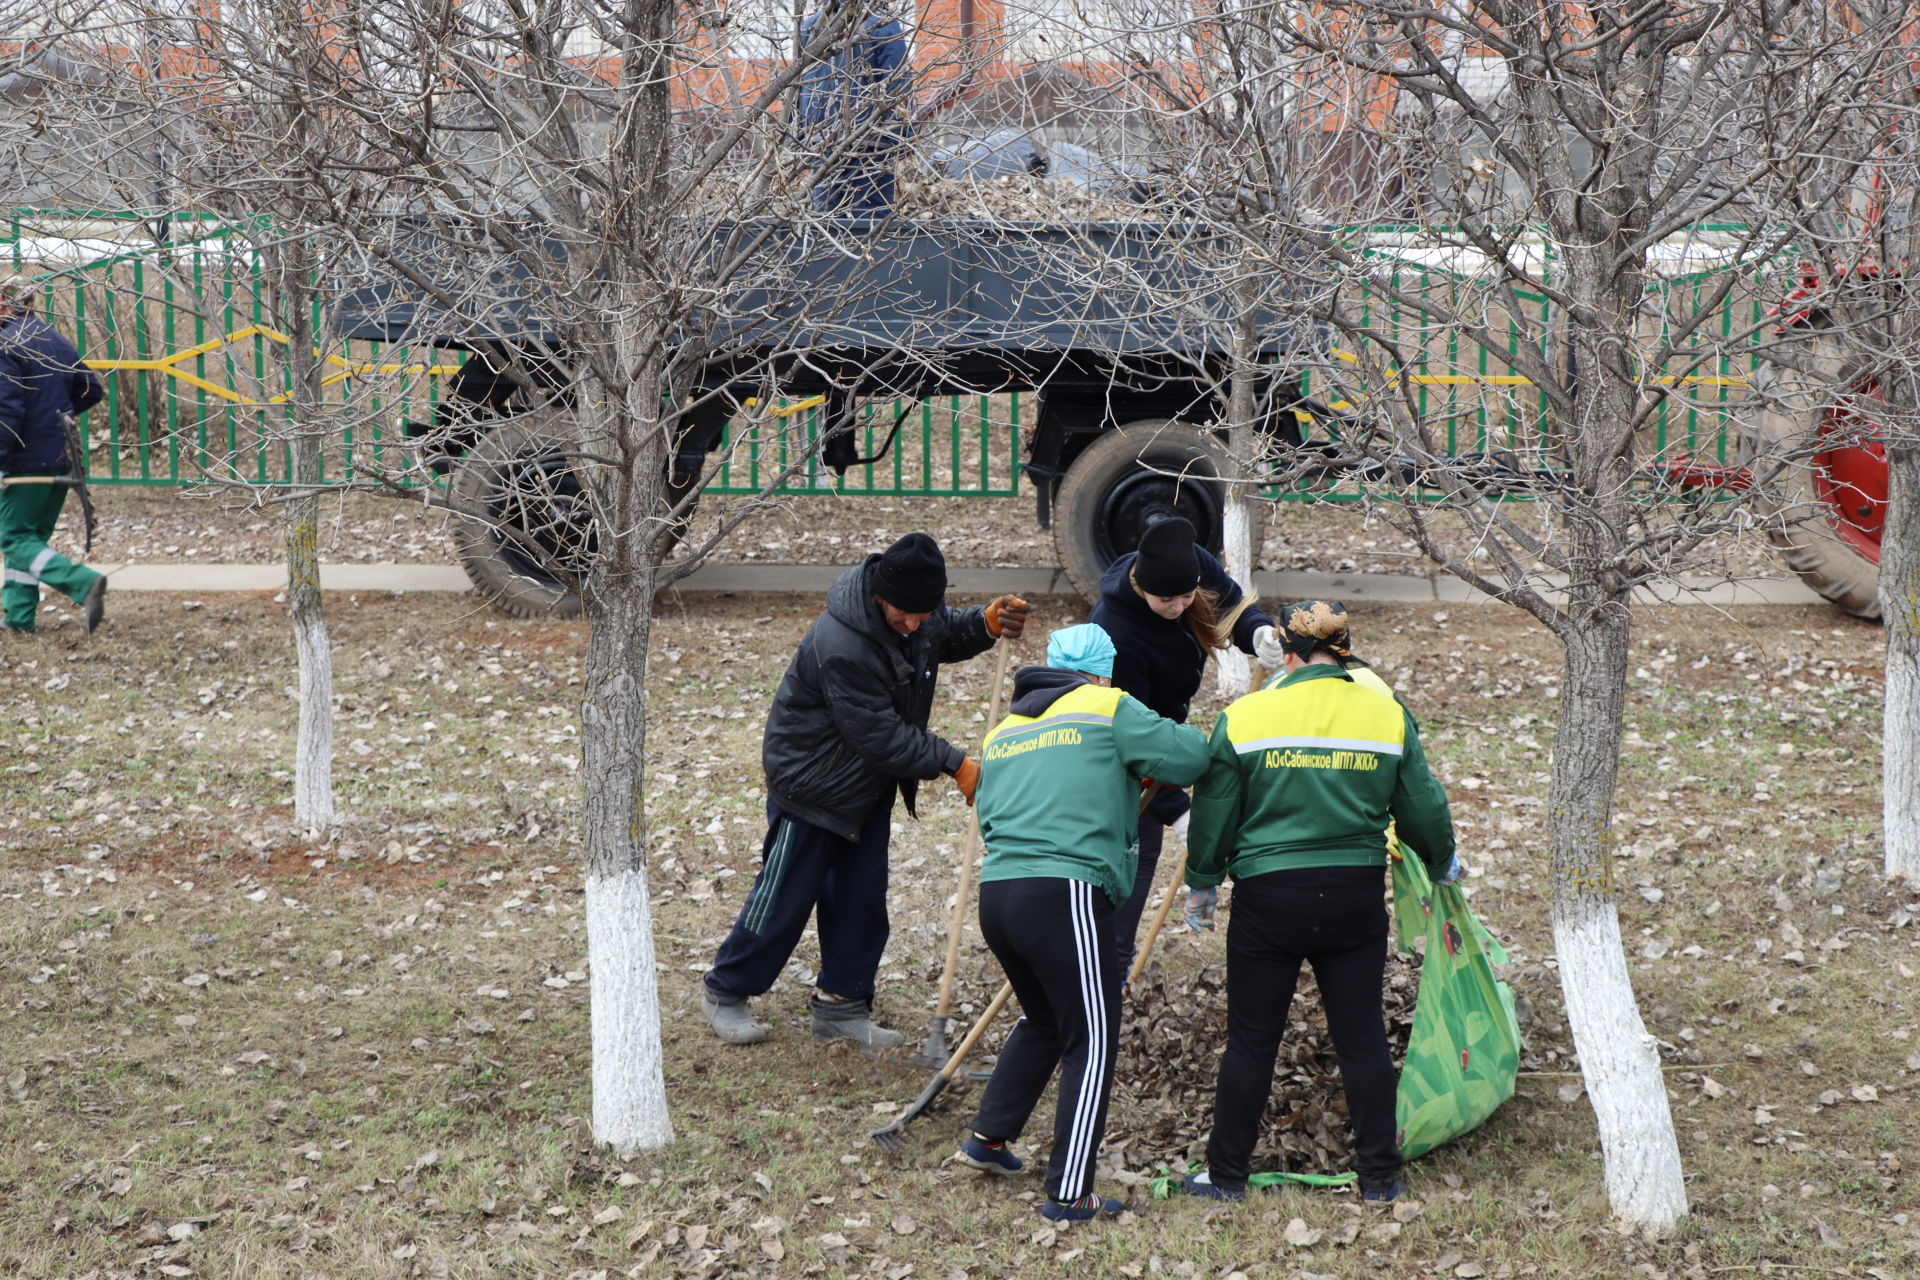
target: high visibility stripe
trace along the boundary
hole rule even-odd
[[[24,571],[12,569],[6,569],[3,576],[5,582],[17,584],[38,585],[40,580],[37,576]]]
[[[741,928],[758,936],[768,923],[791,857],[795,825],[791,819],[782,818],[772,851],[768,855],[760,876],[751,894],[741,921]]]
[[[1404,744],[1361,739],[1303,736],[1283,736],[1234,743],[1236,753],[1242,755],[1274,748],[1299,747],[1363,751],[1396,756],[1403,755]]]
[[[1093,885],[1072,879],[1068,882],[1069,912],[1075,940],[1080,990],[1089,1043],[1063,1164],[1062,1179],[1056,1198],[1065,1203],[1088,1193],[1091,1178],[1107,1052],[1107,1019],[1098,932],[1093,913]]]
[[[1010,714],[988,734],[988,743],[1004,734],[1020,733],[1032,728],[1069,723],[1110,724],[1125,693],[1109,687],[1086,685],[1069,691],[1048,707],[1051,714],[1038,718]]]
[[[43,548],[34,558],[29,567],[29,571],[37,581],[43,573],[47,565],[56,557],[57,553],[51,546]]]
[[[1114,716],[1083,713],[1067,713],[1027,721],[1017,724],[1004,723],[989,736],[987,741],[991,743],[1003,737],[1013,737],[1031,730],[1041,730],[1068,724],[1110,725]]]

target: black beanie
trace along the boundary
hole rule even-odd
[[[1156,596],[1177,597],[1197,589],[1200,578],[1200,565],[1195,549],[1196,528],[1182,517],[1172,517],[1150,526],[1140,539],[1137,560],[1132,572],[1133,583],[1142,591]]]
[[[875,594],[898,609],[910,613],[929,613],[942,606],[947,582],[944,558],[934,539],[921,531],[904,536],[886,550],[875,564],[872,581]]]

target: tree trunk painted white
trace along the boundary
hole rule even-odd
[[[1252,319],[1257,298],[1251,272],[1246,272],[1237,293],[1244,312],[1234,332],[1235,364],[1229,387],[1227,446],[1233,472],[1230,479],[1237,482],[1251,478],[1255,467],[1255,371],[1250,365],[1258,346],[1258,334]],[[1222,559],[1225,570],[1250,598],[1253,593],[1255,563],[1259,548],[1253,544],[1253,503],[1260,501],[1243,482],[1226,485],[1226,499],[1223,512]],[[1217,690],[1223,698],[1237,698],[1251,690],[1252,666],[1249,657],[1231,644],[1217,653]]]
[[[331,769],[333,742],[333,680],[330,643],[320,591],[317,545],[318,498],[305,497],[295,500],[288,532],[287,563],[289,574],[288,603],[297,657],[299,700],[294,769],[294,816],[297,824],[326,833],[338,823]],[[313,453],[316,472],[320,443],[304,439],[296,444],[296,454]]]
[[[1252,526],[1251,498],[1241,485],[1230,488],[1223,515],[1223,565],[1230,576],[1248,593],[1252,593],[1254,551],[1251,544]],[[1245,653],[1230,645],[1216,652],[1218,692],[1225,698],[1236,698],[1248,692],[1251,686],[1251,661]],[[1242,456],[1235,452],[1236,462]]]
[[[1880,596],[1886,630],[1885,680],[1886,686],[1883,726],[1883,826],[1885,873],[1920,887],[1920,442],[1889,443],[1887,454],[1889,473],[1889,505],[1883,529],[1880,569]]]
[[[592,1119],[596,1140],[622,1156],[670,1142],[673,1136],[664,1081],[657,974],[645,859],[644,767],[647,651],[653,608],[650,570],[620,573],[597,566],[584,598],[590,624],[581,723],[592,1044]],[[630,521],[619,543],[644,544],[645,522]],[[617,546],[602,553],[619,556]]]
[[[292,433],[292,476],[297,494],[288,505],[287,555],[289,616],[297,654],[299,700],[294,769],[294,815],[296,823],[327,835],[338,823],[331,767],[333,747],[333,680],[330,645],[320,587],[318,487],[324,482],[323,448],[331,423],[324,401],[321,366],[315,350],[314,280],[315,266],[311,245],[297,238],[275,249],[269,258],[281,269],[275,302],[290,335],[291,393],[287,421]]]
[[[587,873],[585,899],[591,972],[590,979],[592,1125],[597,1139],[622,1156],[668,1144],[674,1137],[665,1092],[656,963],[647,880],[643,869],[604,874]]]
[[[1563,634],[1567,664],[1561,714],[1554,744],[1549,800],[1552,847],[1552,924],[1564,1003],[1586,1090],[1596,1117],[1610,1207],[1620,1222],[1656,1234],[1670,1230],[1688,1210],[1682,1168],[1660,1062],[1637,1009],[1616,913],[1611,824],[1630,652],[1625,603],[1609,600],[1586,613],[1580,626]]]

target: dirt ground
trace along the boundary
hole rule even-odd
[[[715,553],[716,562],[840,563],[888,544],[907,528],[926,528],[939,538],[951,564],[968,567],[1050,567],[1060,563],[1051,532],[1038,527],[1031,498],[903,499],[813,496],[786,499],[761,514]],[[284,530],[275,511],[250,509],[233,492],[125,487],[102,490],[98,499],[102,514],[93,559],[100,563],[269,563],[284,559]],[[1415,544],[1379,518],[1348,504],[1305,505],[1288,501],[1270,507],[1259,565],[1267,570],[1432,575],[1436,572]],[[319,551],[325,561],[348,563],[448,563],[454,556],[448,516],[417,504],[355,493],[325,505]],[[1761,539],[1749,533],[1717,539],[1697,557],[1693,569],[1749,576],[1784,576]],[[1465,535],[1448,532],[1447,544],[1470,552]],[[714,500],[703,514],[710,520],[723,504]]]
[[[324,843],[288,823],[294,672],[282,609],[264,596],[126,597],[91,642],[67,622],[1,650],[0,1067],[0,1274],[48,1278],[500,1276],[1032,1276],[1221,1277],[1846,1275],[1896,1280],[1920,1265],[1912,1137],[1920,1123],[1913,989],[1920,903],[1878,877],[1879,631],[1818,609],[1671,610],[1639,619],[1616,832],[1629,969],[1668,1076],[1694,1213],[1674,1240],[1646,1243],[1610,1229],[1593,1129],[1560,1007],[1541,840],[1560,663],[1547,632],[1501,608],[1378,607],[1356,621],[1373,656],[1419,716],[1431,759],[1454,799],[1475,908],[1508,946],[1528,1044],[1519,1093],[1486,1126],[1412,1165],[1413,1198],[1389,1213],[1322,1190],[1271,1192],[1235,1210],[1151,1198],[1146,1182],[1192,1152],[1124,1138],[1106,1152],[1104,1188],[1129,1201],[1121,1221],[1064,1231],[1038,1221],[1032,1180],[988,1183],[943,1161],[967,1120],[970,1087],[916,1127],[908,1154],[889,1159],[864,1136],[919,1092],[921,1072],[815,1046],[805,1033],[812,936],[760,1010],[775,1028],[766,1046],[723,1049],[697,1017],[697,982],[751,882],[764,826],[757,743],[766,702],[819,600],[804,597],[688,598],[663,616],[650,659],[649,844],[674,1145],[621,1162],[589,1142],[587,967],[576,816],[580,627],[506,621],[455,597],[329,598],[336,667],[336,782],[348,824]],[[932,1006],[965,810],[948,787],[932,786],[917,821],[899,812],[892,859],[893,936],[880,977],[882,1017],[918,1038]],[[1115,1122],[1156,1107],[1204,1125],[1216,1045],[1170,1047],[1156,1079],[1122,1081]],[[934,727],[960,742],[984,730],[987,662],[946,673]],[[1176,935],[1157,960],[1159,991],[1220,964],[1219,934]],[[992,989],[988,954],[971,934],[961,971],[962,1018]],[[1075,601],[1041,600],[1043,624],[1078,616]],[[1126,1035],[1152,1030],[1156,1010],[1134,1007]],[[1022,1147],[1044,1158],[1043,1123]]]

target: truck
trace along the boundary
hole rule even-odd
[[[1177,515],[1193,522],[1205,547],[1221,552],[1232,466],[1224,431],[1235,329],[1256,335],[1250,350],[1242,338],[1238,367],[1257,367],[1255,426],[1263,455],[1322,450],[1347,420],[1307,394],[1307,370],[1327,355],[1327,332],[1287,295],[1287,272],[1261,272],[1262,295],[1249,299],[1241,246],[1221,230],[1198,224],[841,221],[804,225],[720,224],[709,241],[712,253],[748,254],[724,308],[690,312],[686,348],[713,353],[696,361],[666,481],[676,498],[699,482],[739,406],[767,389],[825,406],[821,462],[838,470],[855,463],[851,409],[860,400],[924,401],[942,395],[1032,393],[1037,405],[1018,460],[1069,581],[1091,601],[1104,570],[1153,524]],[[581,603],[561,567],[594,536],[576,517],[581,489],[547,431],[523,426],[538,402],[566,413],[566,354],[516,263],[489,266],[482,290],[465,278],[413,289],[391,276],[336,280],[332,323],[342,338],[439,346],[469,352],[433,422],[407,425],[437,469],[450,472],[458,506],[486,516],[460,520],[456,544],[468,576],[502,609],[520,616],[577,616]],[[1822,442],[1812,461],[1759,495],[1780,560],[1824,597],[1856,616],[1878,618],[1877,569],[1887,494],[1886,462],[1871,415],[1872,388],[1842,380],[1812,420],[1771,407],[1741,427],[1754,453],[1811,438]],[[467,273],[472,253],[423,222],[413,232],[415,281]],[[1748,488],[1747,470],[1682,459],[1651,466],[1653,481],[1677,489]],[[1382,464],[1327,451],[1322,473],[1361,473]],[[1489,458],[1484,479],[1496,489],[1507,467]],[[1787,304],[1781,324],[1818,324]],[[1330,428],[1309,444],[1302,422]],[[484,298],[484,310],[446,300]]]
[[[1298,447],[1306,357],[1326,335],[1288,305],[1273,274],[1250,302],[1237,248],[1221,231],[1196,224],[916,222],[846,219],[814,225],[726,224],[713,230],[713,254],[746,254],[721,309],[689,311],[682,349],[705,352],[690,375],[667,483],[677,497],[699,480],[739,406],[773,384],[785,398],[820,398],[826,409],[822,462],[837,468],[855,463],[850,410],[860,400],[922,401],[945,395],[1030,393],[1037,401],[1019,461],[1072,584],[1091,599],[1104,570],[1153,524],[1177,515],[1193,521],[1203,546],[1221,552],[1231,467],[1222,429],[1235,330],[1255,336],[1240,342],[1242,368],[1256,366],[1257,431]],[[412,288],[391,275],[335,278],[331,325],[342,339],[433,345],[469,353],[432,423],[407,423],[407,431],[451,479],[459,506],[488,516],[460,521],[459,557],[475,584],[507,612],[522,616],[577,616],[580,600],[555,565],[593,536],[554,507],[583,507],[546,430],[529,433],[512,426],[542,402],[565,409],[567,357],[520,265],[496,260],[483,268],[485,287],[461,278],[473,261],[424,221],[410,231],[418,279],[445,278],[445,288]]]

